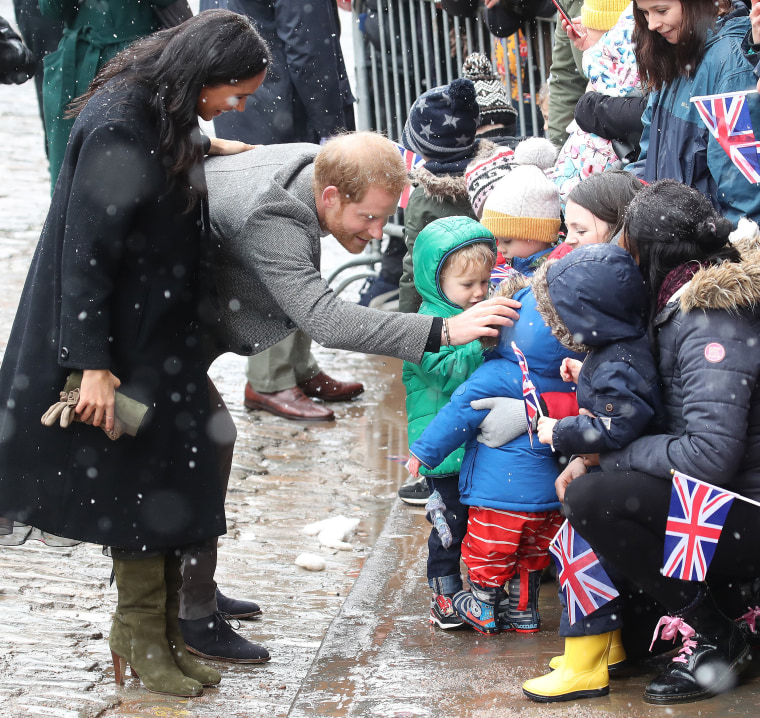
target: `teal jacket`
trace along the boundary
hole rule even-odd
[[[463,346],[442,347],[438,353],[426,352],[419,365],[404,361],[402,376],[407,395],[406,404],[408,424],[408,441],[410,445],[417,439],[442,407],[448,403],[453,393],[482,363],[482,347],[478,340]],[[440,273],[444,262],[451,253],[469,244],[480,242],[488,243],[495,255],[496,250],[494,236],[479,223],[471,218],[458,216],[442,218],[431,223],[420,232],[414,245],[413,262],[415,269],[415,287],[424,300],[418,313],[450,318],[463,310],[447,300],[440,288]],[[465,449],[461,446],[446,457],[435,470],[421,469],[422,475],[435,475],[458,474]]]
[[[58,48],[44,58],[43,102],[51,178],[51,191],[55,187],[74,119],[64,117],[67,106],[74,99],[85,93],[97,73],[109,60],[136,40],[155,32],[160,27],[151,5],[169,6],[174,0],[120,0],[114,3],[101,0],[40,0],[40,10],[44,16],[64,22],[65,28]]]
[[[707,196],[718,210],[735,224],[743,215],[760,222],[760,193],[757,186],[745,178],[700,118],[696,105],[690,101],[691,97],[754,89],[757,81],[751,64],[742,53],[742,41],[751,27],[748,17],[731,17],[717,21],[715,31],[708,34],[704,54],[692,77],[681,77],[650,96],[642,121],[644,126],[639,160],[626,168],[648,183],[665,178],[674,179],[698,190]],[[760,114],[760,102],[757,95],[750,94],[745,98],[755,125]]]

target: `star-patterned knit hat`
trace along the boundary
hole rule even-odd
[[[443,162],[467,157],[475,148],[475,134],[478,124],[479,110],[474,84],[469,79],[455,79],[448,85],[433,88],[422,94],[412,106],[402,134],[402,144],[408,149],[413,151],[429,160]]]

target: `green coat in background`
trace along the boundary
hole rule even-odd
[[[74,119],[64,118],[67,105],[76,98],[85,93],[97,73],[109,60],[134,41],[158,30],[160,26],[148,0],[38,0],[43,16],[63,21],[65,28],[58,49],[44,58],[43,101],[52,190],[55,186]],[[169,6],[174,0],[154,0],[155,5]]]
[[[404,361],[402,376],[407,395],[406,402],[409,446],[418,438],[440,409],[448,403],[453,393],[483,362],[481,342],[477,340],[462,346],[441,347],[438,353],[426,352],[419,365]],[[448,318],[463,312],[460,307],[451,303],[441,291],[439,281],[440,269],[447,257],[454,251],[470,244],[481,242],[488,243],[495,255],[496,247],[492,233],[478,222],[468,217],[457,216],[439,219],[428,225],[419,234],[413,250],[413,259],[415,270],[415,285],[423,301],[418,313]],[[464,446],[460,446],[433,470],[421,467],[419,472],[423,475],[458,474],[464,454]]]

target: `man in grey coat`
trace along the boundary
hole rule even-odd
[[[372,238],[380,239],[387,218],[395,212],[400,193],[408,182],[407,170],[395,145],[377,133],[361,132],[339,136],[322,147],[308,144],[271,145],[237,155],[213,158],[206,165],[212,231],[214,238],[214,269],[219,313],[213,354],[229,351],[246,356],[260,352],[299,329],[324,346],[398,357],[418,364],[425,352],[437,352],[442,344],[461,345],[484,336],[498,336],[499,325],[510,325],[520,304],[505,298],[490,299],[450,319],[413,314],[388,313],[340,300],[319,273],[321,239],[331,233],[350,253],[360,254]],[[216,564],[216,542],[184,561],[184,582],[180,612],[185,641],[191,650],[204,657],[254,664],[270,658],[265,649],[236,634],[222,618],[213,577]],[[243,617],[260,614],[257,605],[221,597],[230,615]],[[233,441],[220,448],[220,464],[230,467]]]

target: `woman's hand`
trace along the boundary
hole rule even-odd
[[[579,375],[582,367],[582,362],[578,360],[567,357],[563,361],[560,367],[560,376],[564,382],[571,382],[577,384]]]
[[[108,370],[84,370],[80,388],[80,396],[75,411],[83,422],[87,422],[92,415],[92,425],[98,427],[103,425],[108,432],[112,431],[114,423],[115,391],[121,384],[120,380]]]
[[[420,460],[416,457],[412,455],[409,459],[405,466],[410,475],[411,475],[415,478],[420,478],[420,470],[421,464]]]
[[[558,420],[543,416],[538,419],[537,430],[538,439],[540,443],[545,444],[552,445],[553,441],[553,430]]]
[[[598,453],[594,454],[580,455],[579,457],[587,468],[600,465],[600,455]]]
[[[760,43],[760,0],[752,0],[752,6],[750,14],[750,18],[752,30],[752,39],[754,45]],[[760,80],[758,83],[758,87],[760,87]]]
[[[249,144],[239,141],[234,141],[217,138],[210,138],[210,148],[208,154],[210,156],[232,155],[247,151],[261,147],[261,145],[255,145]]]
[[[563,502],[566,489],[569,484],[575,479],[587,473],[587,467],[581,457],[575,457],[568,465],[557,478],[555,481],[555,488],[559,501]]]
[[[485,336],[497,337],[499,333],[499,326],[512,326],[520,316],[515,310],[521,308],[521,302],[505,297],[496,297],[479,303],[458,315],[447,319],[451,345],[463,345]],[[446,344],[445,334],[442,329],[442,347]]]

